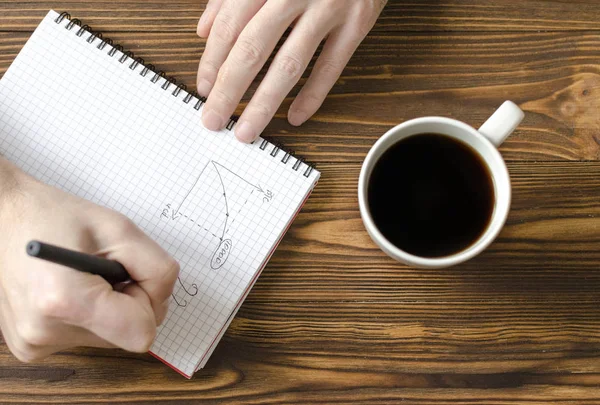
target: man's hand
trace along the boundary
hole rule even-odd
[[[235,130],[236,137],[245,142],[252,142],[263,131],[288,93],[299,80],[322,40],[326,38],[324,47],[309,78],[288,111],[288,120],[293,125],[300,125],[316,112],[339,77],[355,50],[374,25],[387,0],[210,0],[199,22],[197,31],[199,36],[208,38],[205,51],[200,62],[197,83],[198,93],[209,96],[202,115],[204,125],[211,130],[219,130],[224,127],[251,83],[267,60],[287,28],[293,25],[291,33],[275,57],[264,79],[240,118]]]
[[[117,347],[136,352],[146,352],[155,337],[156,328],[166,316],[169,299],[178,274],[178,264],[154,242],[124,216],[43,184],[28,176],[0,157],[0,225],[2,232],[2,242],[0,246],[0,324],[5,340],[13,354],[22,361],[35,361],[58,351],[77,346]],[[127,285],[120,292],[116,291],[100,276],[88,274],[27,256],[25,246],[32,238],[64,247],[116,260],[123,264],[135,282]]]

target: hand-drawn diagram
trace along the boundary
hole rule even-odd
[[[215,270],[222,268],[226,263],[234,247],[236,227],[240,225],[245,212],[251,204],[265,204],[271,202],[275,195],[269,190],[265,190],[258,184],[253,183],[221,164],[211,160],[203,167],[198,176],[181,201],[177,204],[167,204],[160,214],[162,220],[169,221],[183,221],[195,232],[202,234],[203,242],[212,253],[206,265]],[[186,288],[182,280],[178,279],[179,284],[187,296],[195,296],[198,292],[197,284],[191,284],[191,288]],[[186,299],[178,300],[174,292],[173,297],[178,306],[185,307],[187,303]]]

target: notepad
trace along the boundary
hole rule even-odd
[[[206,362],[279,242],[315,186],[320,174],[309,165],[262,138],[251,144],[243,144],[236,140],[232,131],[234,119],[220,132],[209,131],[200,124],[204,98],[190,92],[143,61],[69,16],[50,11],[32,35],[0,82],[0,152],[8,159],[41,181],[126,215],[180,262],[181,270],[172,298],[168,315],[151,348],[151,353],[188,378]]]

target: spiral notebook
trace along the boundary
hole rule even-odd
[[[150,352],[188,378],[206,362],[279,242],[315,186],[320,174],[309,165],[262,138],[251,144],[241,144],[231,132],[236,120],[231,120],[226,128],[218,132],[209,131],[200,124],[204,100],[133,55],[67,14],[50,11],[32,35],[0,82],[0,153],[39,180],[125,214],[180,262],[181,270],[172,298],[168,317],[158,331]]]

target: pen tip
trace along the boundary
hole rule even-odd
[[[27,245],[26,250],[29,256],[36,256],[39,254],[40,250],[40,243],[36,241],[30,241]]]

